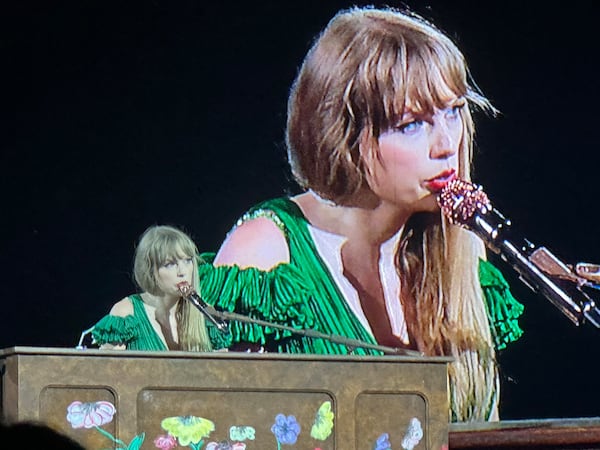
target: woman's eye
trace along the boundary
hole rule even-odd
[[[423,121],[419,120],[415,120],[401,124],[396,127],[396,130],[404,134],[409,134],[415,132],[422,125]]]
[[[166,268],[170,268],[176,265],[175,261],[166,261],[162,266]]]
[[[185,258],[184,260],[187,264],[191,264],[193,262],[193,258],[189,257],[191,258]]]
[[[452,106],[452,107],[447,108],[446,113],[447,117],[452,118],[456,118],[460,116],[460,111],[464,108],[465,104],[464,102]]]

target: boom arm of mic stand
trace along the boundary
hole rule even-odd
[[[444,215],[448,218],[450,223],[462,226],[472,231],[482,239],[490,250],[497,254],[514,269],[519,273],[520,279],[534,291],[542,294],[577,326],[586,321],[600,328],[600,311],[595,300],[583,289],[600,291],[599,285],[577,275],[568,265],[563,263],[543,246],[538,248],[522,236],[516,236],[511,227],[512,223],[493,207],[487,196],[479,186],[468,181],[457,178],[448,182],[438,196],[438,202]]]
[[[248,323],[290,331],[294,334],[312,338],[317,338],[352,347],[368,348],[380,351],[386,354],[421,357],[424,356],[421,352],[401,348],[384,346],[375,344],[372,344],[359,340],[347,338],[341,336],[329,335],[308,329],[299,329],[258,319],[251,318],[247,316],[231,312],[221,311],[215,309],[210,312],[217,317],[226,320],[231,320]]]
[[[186,295],[186,299],[191,302],[194,306],[204,314],[207,319],[211,321],[220,332],[224,333],[228,333],[228,326],[226,322],[217,320],[222,318],[217,315],[218,311],[208,304],[201,300],[194,292],[194,295]]]
[[[496,210],[492,208],[475,216],[469,227],[486,242],[491,250],[498,254],[518,272],[522,281],[534,291],[543,295],[577,326],[587,321],[600,329],[600,311],[595,301],[581,289],[577,282],[570,279],[561,279],[559,274],[550,274],[540,263],[541,259],[553,260],[556,266],[565,266],[562,262],[544,247],[536,247],[525,239],[520,238],[514,239],[511,235],[511,223]],[[566,274],[570,273],[568,269],[564,269]]]

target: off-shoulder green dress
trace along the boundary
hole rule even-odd
[[[92,332],[93,343],[98,345],[107,344],[124,344],[128,350],[151,351],[167,351],[168,349],[161,337],[157,334],[150,321],[144,307],[144,302],[139,294],[134,294],[127,297],[132,302],[133,310],[133,314],[124,317],[114,316],[109,314],[101,318],[94,326]],[[209,336],[213,349],[220,349],[228,347],[231,343],[231,336],[225,335],[219,331],[211,324],[207,324]]]
[[[372,334],[363,326],[347,303],[330,271],[321,257],[309,230],[309,224],[299,207],[286,196],[264,202],[249,210],[237,223],[259,217],[267,217],[279,227],[286,237],[289,248],[290,260],[289,264],[281,264],[268,271],[251,268],[242,269],[236,266],[214,266],[210,263],[215,253],[206,253],[202,255],[208,264],[199,266],[200,291],[204,300],[220,309],[296,329],[312,329],[329,336],[340,336],[373,345],[377,344]],[[288,330],[239,321],[231,321],[230,326],[233,342],[253,343],[262,346],[268,351],[297,353],[370,355],[383,353],[376,348],[351,347],[326,339],[308,337]],[[512,296],[507,283],[501,273],[488,261],[481,260],[479,267],[480,281],[487,307],[496,348],[500,350],[521,336],[522,332],[517,320],[524,307]]]

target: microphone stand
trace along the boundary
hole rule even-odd
[[[380,351],[386,354],[419,357],[425,356],[421,352],[395,347],[384,346],[376,344],[371,344],[360,340],[348,338],[341,336],[322,333],[314,330],[306,329],[297,329],[292,327],[258,319],[235,313],[217,310],[212,308],[211,314],[223,320],[230,320],[254,324],[266,327],[270,327],[288,331],[301,336],[326,340],[352,348],[356,347],[372,349]]]
[[[600,286],[576,275],[572,270],[545,247],[537,247],[526,239],[516,234],[511,227],[511,222],[492,206],[486,195],[479,186],[463,180],[453,180],[443,189],[439,199],[442,210],[451,223],[461,225],[478,235],[490,250],[497,254],[517,272],[521,280],[534,291],[543,295],[577,326],[585,322],[600,328],[600,310],[591,295],[592,292],[599,293]]]
[[[498,254],[518,272],[521,280],[535,292],[539,292],[558,308],[565,316],[578,326],[585,322],[590,323],[600,328],[600,311],[595,302],[589,295],[594,288],[593,284],[572,273],[568,266],[563,263],[545,247],[537,247],[526,239],[511,237],[510,221],[506,219],[496,210],[491,208],[476,215],[470,226],[473,231],[488,241],[488,247],[493,251]],[[589,288],[587,293],[582,289]]]
[[[333,335],[328,335],[314,330],[306,329],[298,329],[288,326],[253,318],[240,314],[229,312],[216,310],[213,306],[205,302],[192,288],[187,282],[178,283],[178,287],[183,298],[191,302],[212,323],[223,333],[229,332],[228,325],[225,321],[230,320],[259,325],[265,327],[270,327],[288,331],[294,334],[306,337],[322,339],[352,348],[356,347],[372,349],[380,351],[385,354],[399,355],[420,357],[425,356],[420,352],[401,348],[384,346],[376,344],[372,344],[359,340]]]

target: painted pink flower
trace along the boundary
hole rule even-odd
[[[101,426],[111,422],[116,411],[116,409],[112,403],[105,401],[89,402],[73,401],[67,408],[67,421],[71,424],[72,428],[85,428],[87,429]]]
[[[154,446],[162,450],[170,450],[174,448],[177,444],[176,438],[168,434],[164,435],[159,435],[154,441]]]

